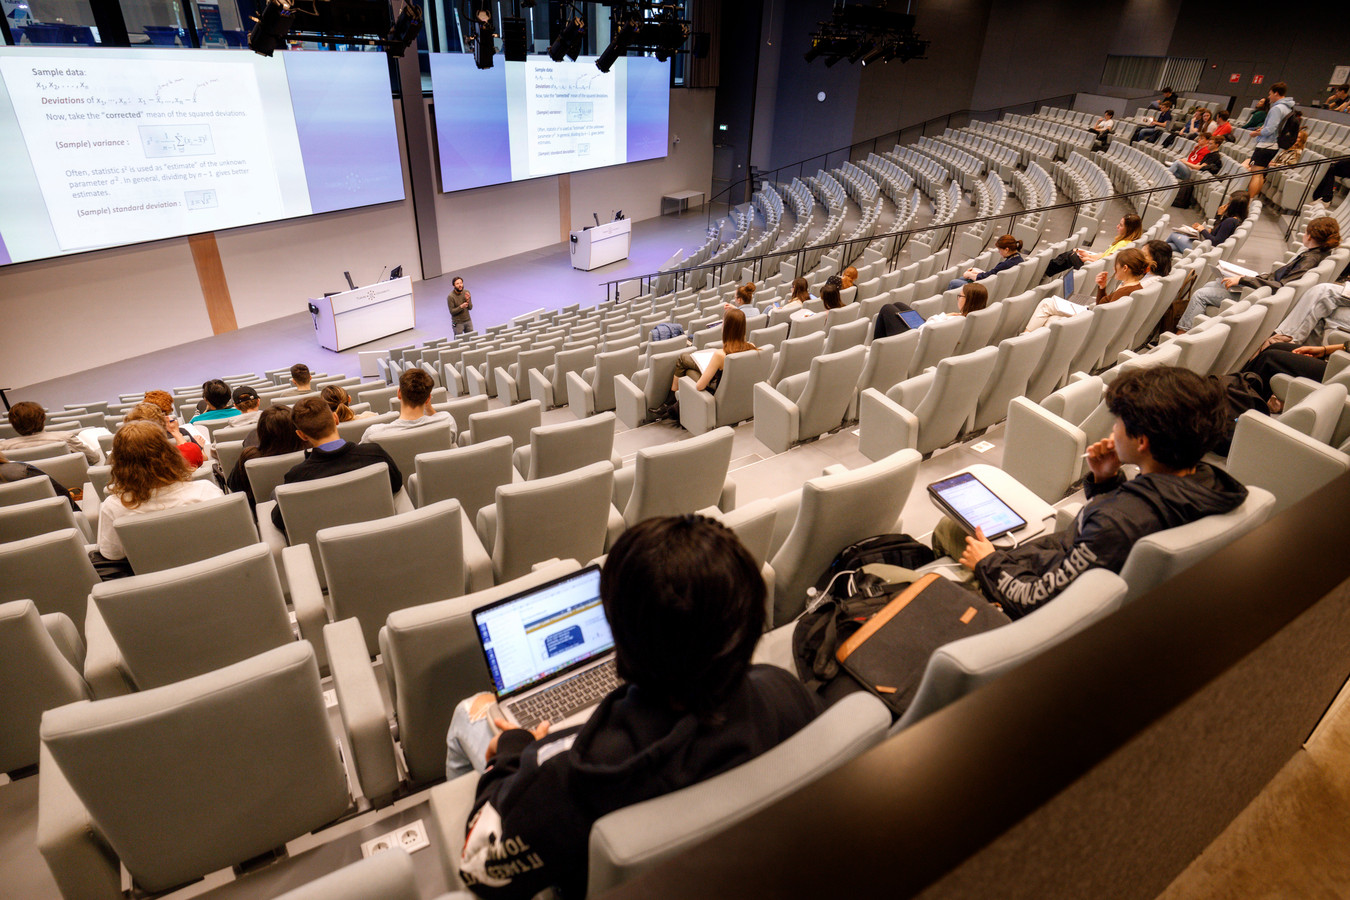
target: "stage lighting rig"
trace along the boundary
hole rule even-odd
[[[478,69],[488,69],[493,67],[493,54],[495,50],[495,39],[497,35],[492,26],[491,13],[491,4],[486,0],[473,0],[470,17],[471,31],[466,37],[466,42],[471,49]]]
[[[276,49],[285,49],[289,40],[333,44],[358,44],[384,47],[390,55],[399,56],[416,40],[422,25],[422,8],[410,0],[405,0],[395,21],[388,0],[259,0],[248,42],[254,52],[271,57]]]
[[[682,17],[683,3],[654,0],[601,0],[601,4],[611,7],[611,42],[600,55],[596,64],[601,72],[608,72],[615,61],[629,50],[652,51],[662,63],[681,51],[689,36],[691,23]]]
[[[573,3],[565,3],[562,9],[562,24],[557,36],[548,49],[547,54],[555,62],[562,62],[564,56],[575,62],[584,48],[586,33],[584,16]]]
[[[915,19],[913,15],[891,11],[882,6],[840,3],[835,6],[830,20],[818,23],[817,30],[811,37],[811,45],[803,57],[808,63],[822,57],[827,68],[845,57],[850,62],[860,62],[863,66],[898,58],[901,62],[924,58],[930,42],[919,37],[914,31]]]

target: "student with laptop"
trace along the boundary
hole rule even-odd
[[[1125,373],[1112,383],[1104,399],[1115,418],[1111,436],[1088,447],[1089,476],[1083,483],[1088,502],[1067,531],[1034,538],[1008,548],[996,547],[978,526],[972,536],[947,517],[939,522],[931,537],[935,553],[952,557],[974,574],[974,584],[1010,617],[1017,618],[1048,602],[1087,569],[1100,567],[1119,573],[1135,541],[1153,533],[1232,510],[1242,503],[1248,491],[1230,475],[1200,461],[1222,433],[1228,413],[1225,391],[1218,382],[1177,367],[1150,367]],[[1119,471],[1122,464],[1137,464],[1141,473],[1128,483]]]
[[[819,714],[819,701],[787,670],[749,663],[764,624],[766,590],[757,565],[730,529],[711,519],[688,515],[647,520],[627,530],[609,554],[590,597],[565,585],[560,597],[548,598],[554,582],[502,602],[517,604],[519,626],[500,620],[495,634],[490,619],[503,603],[475,611],[475,619],[499,692],[465,700],[456,710],[448,736],[447,777],[454,778],[475,768],[482,772],[460,862],[460,874],[472,891],[486,897],[527,898],[554,887],[566,898],[586,895],[589,830],[594,822],[609,812],[689,786],[736,767],[786,740]],[[501,672],[530,666],[521,656],[569,654],[580,644],[597,641],[606,620],[612,630],[613,660],[622,685],[604,697],[584,725],[550,733],[547,720],[526,731],[498,715],[497,703],[504,707]],[[527,636],[523,645],[507,646],[514,630]],[[593,568],[561,580],[582,582]],[[603,615],[595,619],[596,591]]]

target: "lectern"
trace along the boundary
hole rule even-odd
[[[309,305],[319,346],[335,351],[340,351],[410,329],[415,328],[414,309],[411,276],[405,276],[321,298],[310,299]]]
[[[622,219],[583,230],[570,232],[572,268],[588,271],[628,258],[631,238],[631,219]]]

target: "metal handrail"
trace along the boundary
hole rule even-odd
[[[1182,183],[1159,186],[1075,200],[1023,210],[975,217],[863,237],[839,240],[786,251],[771,252],[744,259],[738,259],[609,280],[600,284],[606,289],[606,302],[617,299],[619,285],[639,281],[639,295],[648,293],[654,280],[672,276],[676,291],[696,273],[715,272],[720,284],[725,267],[735,266],[737,271],[751,268],[757,281],[763,277],[766,261],[773,259],[783,261],[796,256],[796,269],[801,272],[803,256],[814,251],[826,252],[839,247],[851,248],[860,244],[864,247],[876,241],[896,238],[895,249],[890,259],[894,260],[906,240],[913,235],[940,229],[950,229],[943,243],[934,249],[938,253],[945,245],[949,262],[956,229],[985,222],[1008,221],[1007,234],[1019,218],[1071,208],[1077,213],[1083,206],[1114,200],[1125,200],[1147,195],[1150,202],[1155,194],[1177,189]],[[1338,156],[1268,168],[1263,173],[1268,177],[1271,173],[1298,170],[1350,160],[1350,153]],[[1244,172],[1212,176],[1204,181],[1191,181],[1192,185],[1210,184],[1217,181],[1225,182],[1221,202],[1226,199],[1231,183],[1235,180],[1249,180],[1254,173]],[[1286,241],[1291,236],[1298,212],[1304,207],[1314,186],[1311,178],[1285,232]]]
[[[797,177],[801,177],[803,172],[829,168],[828,162],[830,158],[841,154],[844,161],[853,160],[855,152],[864,147],[875,153],[878,144],[893,140],[897,143],[902,135],[919,128],[922,136],[927,136],[927,127],[941,120],[944,130],[951,125],[951,120],[963,117],[973,121],[976,116],[994,115],[996,120],[1007,112],[1030,107],[1033,115],[1038,107],[1066,100],[1071,103],[1078,94],[1070,93],[987,109],[964,109],[937,116],[843,147],[836,148],[814,156],[770,170],[751,174],[732,183],[705,201],[711,218],[712,206],[734,190],[757,180],[782,181],[784,174],[795,171]],[[810,168],[818,160],[822,163]]]

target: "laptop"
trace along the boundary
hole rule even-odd
[[[503,714],[514,724],[528,729],[546,719],[555,724],[593,707],[621,683],[616,675],[613,637],[599,596],[600,567],[593,565],[472,611],[476,631]]]

